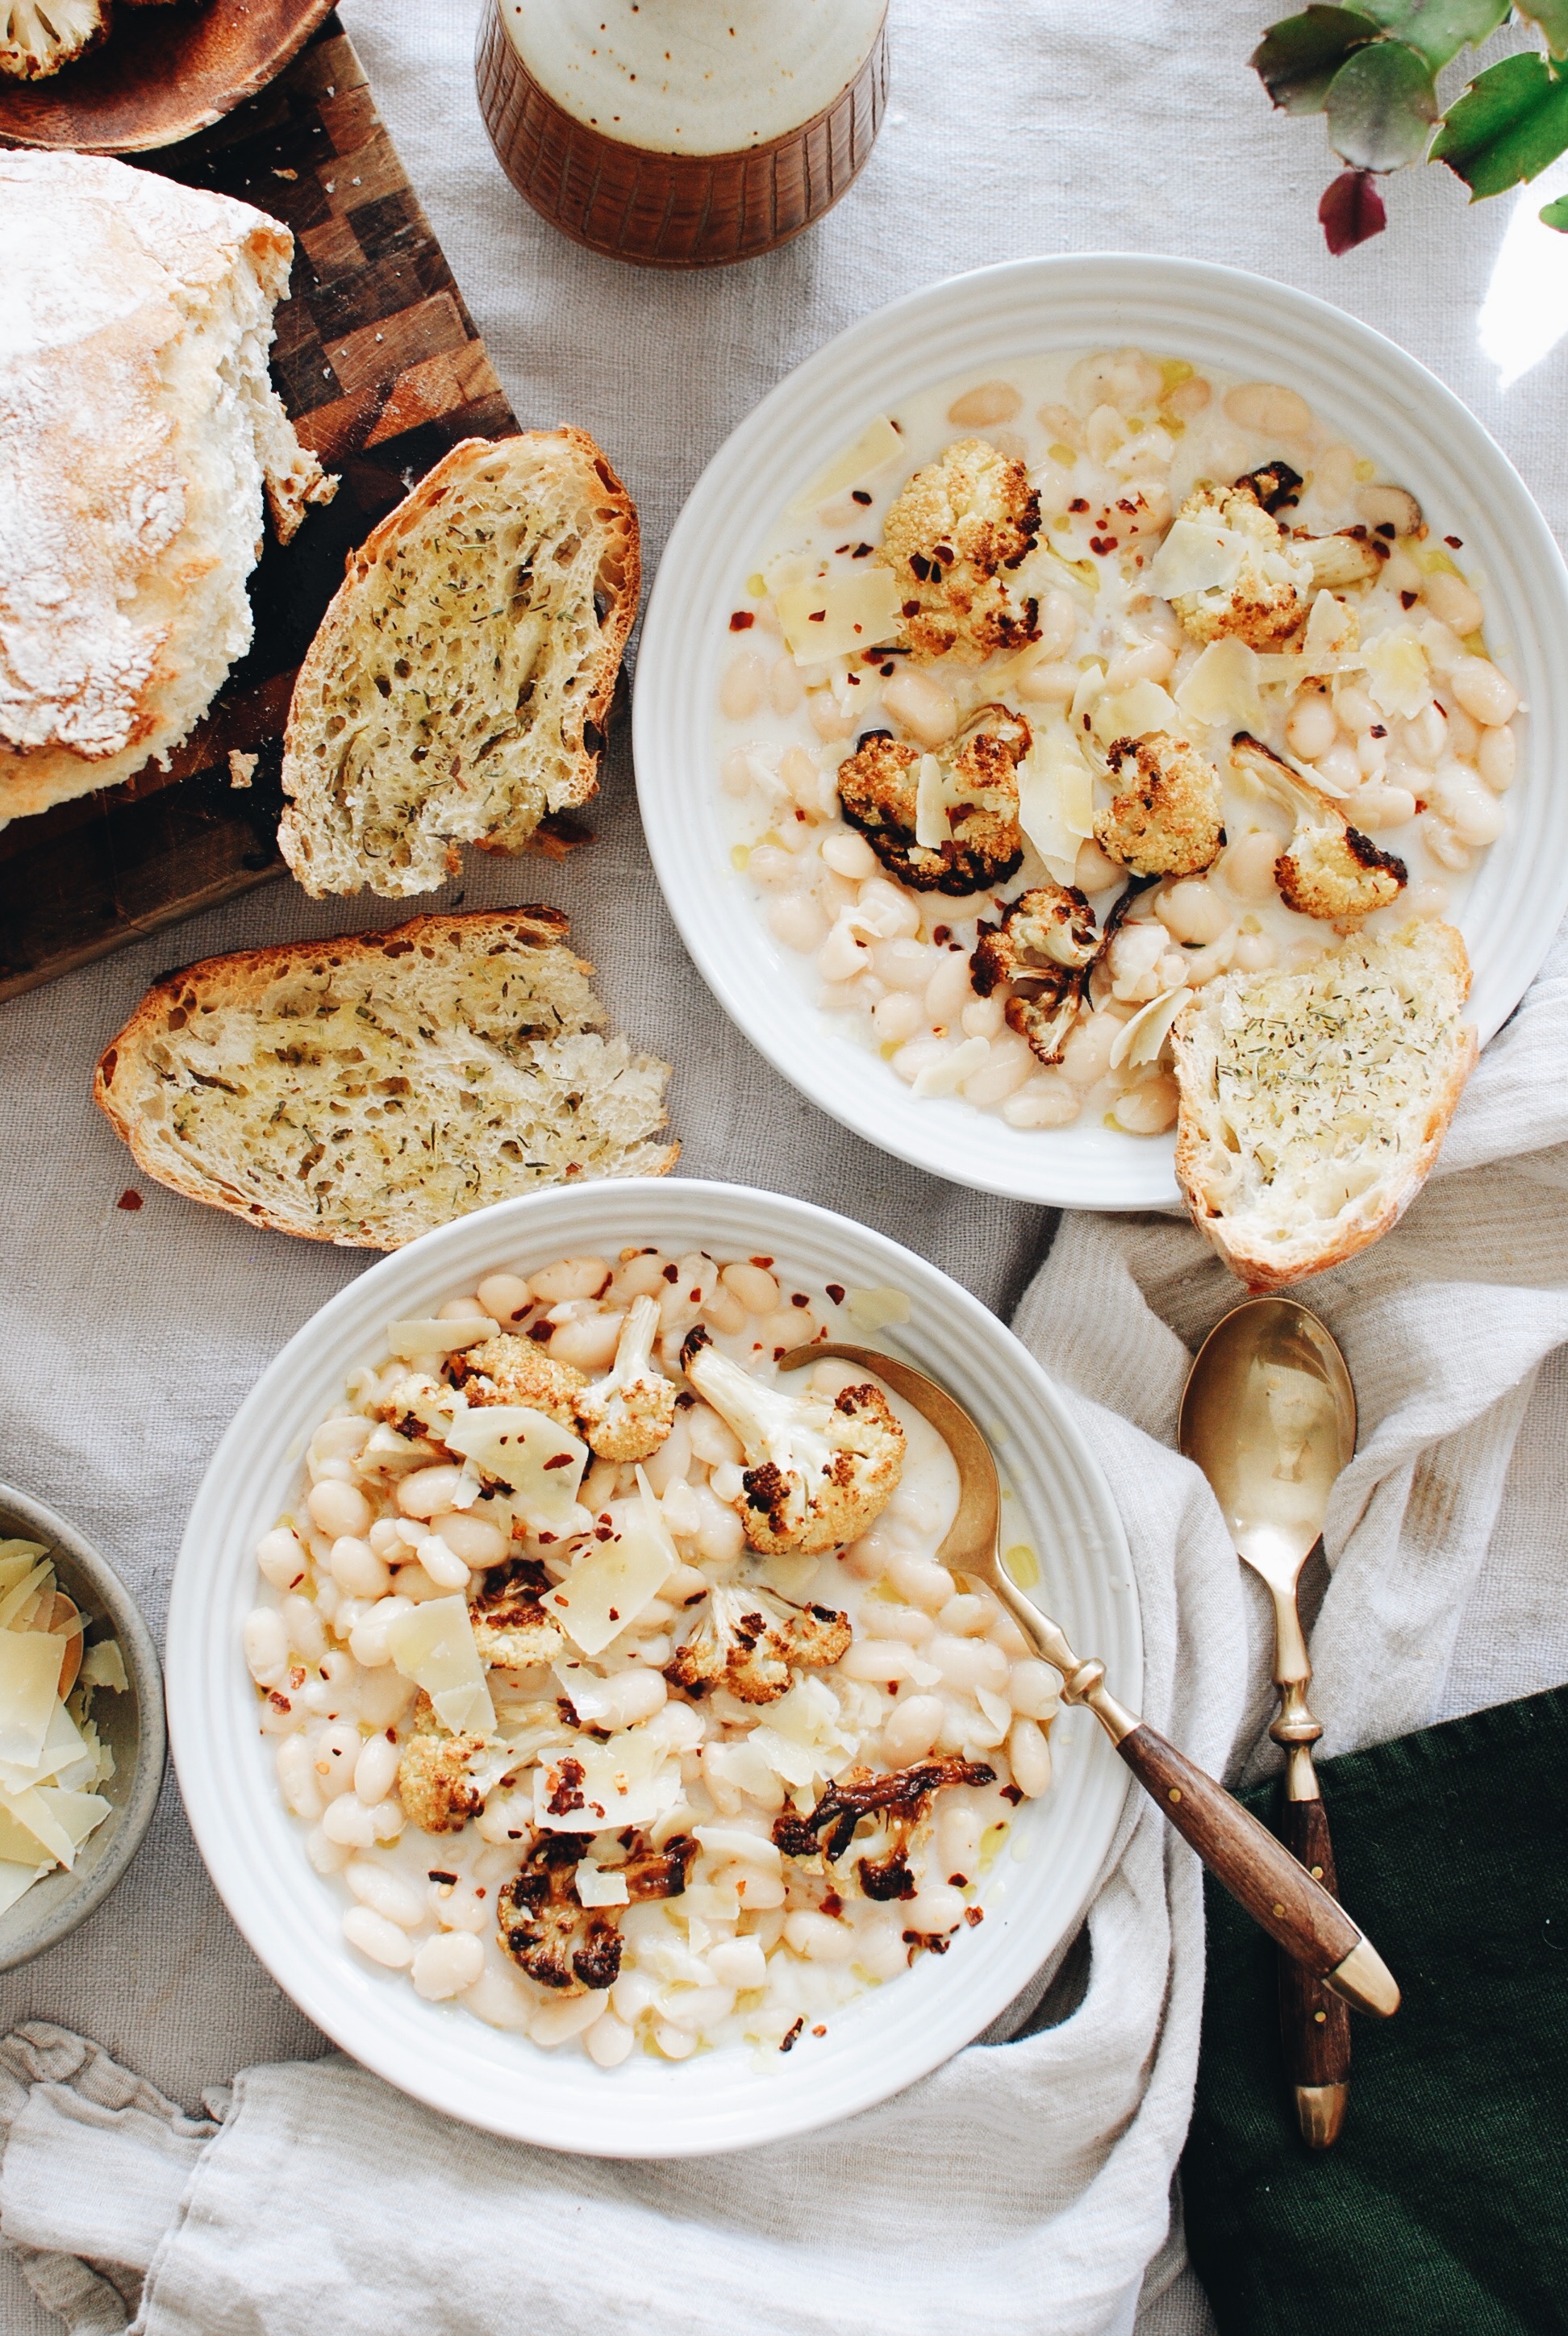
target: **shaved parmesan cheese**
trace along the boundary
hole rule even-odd
[[[0,1916],[7,1912],[34,1883],[54,1869],[54,1861],[32,1864],[0,1858]]]
[[[62,1861],[70,1865],[83,1842],[110,1812],[111,1805],[100,1795],[41,1785],[30,1797],[44,1805],[51,1818],[69,1838],[73,1855]]]
[[[1431,669],[1422,641],[1410,625],[1398,625],[1375,638],[1364,650],[1369,693],[1383,715],[1409,718],[1418,715],[1433,699]]]
[[[1258,730],[1263,726],[1264,717],[1260,692],[1257,654],[1251,647],[1232,637],[1209,643],[1175,694],[1175,704],[1190,720],[1213,728]]]
[[[390,1324],[387,1333],[387,1344],[392,1356],[414,1366],[424,1364],[495,1336],[498,1325],[490,1317],[477,1317],[465,1320],[412,1319]]]
[[[753,1728],[749,1742],[776,1776],[790,1786],[803,1789],[829,1780],[850,1756],[854,1742],[843,1733],[840,1710],[834,1697],[823,1681],[809,1676],[803,1678],[782,1698],[768,1707],[768,1721]]]
[[[878,415],[851,447],[833,461],[790,506],[790,516],[803,516],[862,482],[902,453],[904,442],[889,417]]]
[[[865,564],[842,576],[808,579],[791,585],[779,593],[776,605],[786,643],[798,664],[816,665],[895,639],[902,628],[900,586],[890,569]]]
[[[844,1304],[855,1328],[870,1337],[888,1326],[908,1323],[911,1319],[911,1302],[906,1292],[889,1287],[848,1290]]]
[[[14,1621],[20,1621],[30,1601],[34,1601],[47,1582],[52,1588],[54,1570],[51,1564],[44,1562],[32,1567],[0,1600],[0,1630],[9,1630]]]
[[[1119,691],[1103,693],[1095,700],[1091,725],[1096,736],[1107,745],[1120,737],[1138,738],[1157,732],[1179,732],[1181,725],[1175,703],[1163,686],[1145,677]]]
[[[491,1735],[497,1724],[465,1600],[456,1595],[421,1602],[385,1625],[385,1642],[398,1670],[425,1690],[443,1725],[453,1731]]]
[[[1184,982],[1160,994],[1125,1023],[1114,1041],[1109,1057],[1111,1068],[1120,1067],[1124,1063],[1134,1066],[1156,1060],[1166,1037],[1187,1000],[1194,994]]]
[[[1304,636],[1304,652],[1309,658],[1337,655],[1358,647],[1358,624],[1356,615],[1326,587],[1316,594]]]
[[[14,1632],[0,1628],[0,1760],[25,1768],[36,1767],[54,1711],[59,1708],[58,1689],[63,1648],[62,1642],[46,1632]]]
[[[930,753],[921,755],[918,768],[916,803],[916,842],[923,849],[937,850],[951,839],[948,783],[938,757]]]
[[[1082,670],[1068,711],[1068,719],[1075,740],[1081,735],[1086,726],[1086,721],[1104,687],[1105,668],[1098,661],[1093,661]]]
[[[1238,576],[1249,546],[1241,534],[1213,523],[1181,517],[1170,528],[1148,571],[1149,589],[1166,599],[1215,589],[1228,590]]]
[[[628,1903],[629,1894],[624,1873],[602,1868],[589,1859],[579,1861],[574,1872],[574,1884],[579,1903],[586,1909]]]
[[[946,1095],[956,1093],[965,1079],[979,1069],[989,1057],[989,1042],[982,1037],[967,1037],[940,1058],[920,1071],[912,1083],[911,1093],[919,1098]]]
[[[1094,775],[1065,725],[1037,733],[1029,752],[1018,770],[1020,825],[1038,853],[1060,881],[1071,882],[1080,841],[1093,833]]]
[[[21,1835],[32,1837],[25,1847],[12,1848],[10,1854],[19,1858],[31,1854],[35,1856],[40,1848],[65,1866],[73,1866],[77,1843],[45,1800],[41,1787],[33,1787],[17,1794],[0,1789],[0,1814],[13,1820]],[[0,1837],[0,1854],[17,1837],[8,1832]]]
[[[682,1790],[678,1759],[671,1757],[666,1744],[643,1728],[611,1736],[604,1744],[578,1739],[570,1749],[553,1747],[533,1769],[534,1820],[540,1828],[580,1833],[652,1824],[677,1805]]]
[[[60,1771],[81,1762],[88,1748],[63,1703],[58,1700],[57,1684],[53,1690],[55,1698],[40,1749],[33,1761],[19,1763],[0,1759],[0,1786],[15,1793],[55,1778]],[[56,1680],[58,1673],[60,1640],[54,1640]]]
[[[18,1538],[0,1539],[0,1595],[8,1592],[34,1571],[37,1560],[46,1554],[45,1545]]]
[[[598,1654],[645,1610],[679,1561],[671,1538],[653,1504],[640,1500],[616,1504],[617,1526],[610,1539],[592,1543],[559,1586],[544,1595],[541,1603],[585,1655]]]
[[[465,1405],[442,1434],[448,1447],[506,1486],[550,1527],[569,1526],[589,1455],[587,1445],[540,1411],[527,1406],[488,1406],[470,1407]]]

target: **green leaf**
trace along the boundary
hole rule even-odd
[[[1332,80],[1325,102],[1330,143],[1346,162],[1359,170],[1384,171],[1421,160],[1438,112],[1432,74],[1424,59],[1402,42],[1390,37],[1354,52]]]
[[[1568,0],[1516,0],[1517,13],[1538,28],[1545,39],[1553,56],[1559,58],[1568,57]]]
[[[1549,227],[1568,234],[1568,195],[1558,199],[1544,207],[1539,215],[1542,221]]]
[[[1360,0],[1366,14],[1423,56],[1435,73],[1468,46],[1477,46],[1509,16],[1510,0]],[[1568,0],[1542,0],[1542,5],[1568,15]]]
[[[1329,87],[1338,71],[1356,49],[1378,37],[1379,27],[1368,15],[1335,5],[1311,5],[1304,12],[1271,26],[1249,62],[1261,76],[1275,106],[1295,114],[1320,111]]]
[[[1471,189],[1473,200],[1493,195],[1534,178],[1568,147],[1568,80],[1559,78],[1538,54],[1532,52],[1507,57],[1481,74],[1451,108],[1432,150],[1432,159],[1446,163]]]

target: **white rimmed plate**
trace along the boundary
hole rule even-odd
[[[911,1322],[879,1340],[934,1373],[987,1426],[1013,1496],[1007,1531],[1039,1552],[1042,1600],[1086,1650],[1103,1655],[1118,1692],[1136,1708],[1142,1687],[1142,1636],[1125,1539],[1104,1479],[1047,1377],[986,1307],[925,1261],[858,1224],[798,1201],[721,1183],[635,1180],[521,1198],[457,1221],[372,1267],[300,1330],[258,1382],[214,1455],[190,1519],[174,1578],[165,1661],[171,1747],[192,1829],[216,1885],[255,1952],[303,2010],[362,2064],[431,2107],[499,2133],[562,2149],[621,2157],[694,2155],[747,2146],[809,2130],[868,2107],[935,2068],[992,2021],[1079,1918],[1115,1834],[1128,1776],[1086,1713],[1065,1713],[1053,1730],[1057,1775],[1047,1796],[1020,1809],[1012,1837],[982,1884],[983,1924],[833,2015],[827,2036],[756,2069],[750,2049],[706,2052],[677,2065],[638,2053],[619,2069],[601,2072],[574,2046],[550,2052],[452,2006],[423,2002],[404,1976],[372,1968],[340,1936],[346,1895],[306,1862],[304,1826],[284,1806],[241,1653],[241,1626],[259,1591],[252,1552],[294,1492],[305,1444],[355,1364],[384,1359],[387,1321],[424,1316],[493,1270],[530,1270],[564,1254],[614,1253],[631,1242],[731,1255],[770,1254],[803,1285],[895,1286],[909,1294]]]
[[[865,1139],[930,1171],[970,1186],[1045,1204],[1131,1210],[1176,1202],[1172,1139],[1131,1139],[1096,1125],[1024,1132],[956,1098],[917,1100],[881,1059],[841,1034],[813,1003],[731,865],[715,768],[714,715],[727,610],[745,603],[745,583],[780,512],[876,414],[921,388],[965,375],[981,381],[1024,356],[1134,343],[1209,367],[1290,384],[1349,441],[1415,493],[1443,532],[1457,533],[1489,596],[1488,640],[1523,691],[1522,766],[1504,837],[1487,853],[1459,918],[1475,973],[1469,1013],[1485,1044],[1516,1006],[1568,910],[1568,797],[1553,780],[1568,752],[1568,573],[1544,521],[1512,464],[1464,405],[1421,365],[1368,326],[1285,285],[1208,263],[1113,253],[1019,261],[959,277],[911,295],[848,329],[784,380],[737,429],[704,472],[671,534],[648,607],[636,676],[633,736],[643,824],[663,893],[704,979],[748,1037],[798,1089]]]

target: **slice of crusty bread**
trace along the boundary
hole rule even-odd
[[[1345,1260],[1391,1228],[1428,1175],[1477,1052],[1475,1032],[1459,1018],[1471,983],[1468,959],[1460,933],[1442,922],[1413,919],[1384,938],[1350,937],[1300,970],[1228,975],[1206,987],[1177,1020],[1172,1037],[1181,1100],[1175,1171],[1194,1222],[1251,1290],[1275,1290]]]
[[[174,1190],[276,1230],[351,1247],[393,1249],[459,1215],[545,1184],[667,1173],[680,1147],[657,1142],[669,1066],[632,1053],[623,1037],[600,1035],[607,1018],[569,941],[569,920],[556,910],[535,906],[500,912],[424,916],[390,931],[238,953],[200,962],[155,986],[99,1061],[94,1095],[146,1173]]]
[[[246,204],[103,158],[53,151],[0,154],[0,822],[122,780],[185,739],[253,637],[247,579],[262,547],[264,495],[283,540],[336,486],[297,440],[268,375],[274,307],[287,295],[294,240],[286,228]]]
[[[595,793],[605,725],[639,590],[638,529],[632,501],[591,438],[568,428],[458,444],[351,555],[345,581],[325,616],[296,684],[287,730],[280,848],[305,889],[317,896],[370,889],[390,898],[431,891],[457,871],[460,842],[520,852],[546,814],[579,806]]]

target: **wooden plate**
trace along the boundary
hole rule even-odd
[[[85,58],[40,83],[0,82],[0,142],[127,155],[168,146],[210,126],[267,85],[297,54],[332,10],[330,0],[180,0],[177,5],[117,7],[106,39]]]

